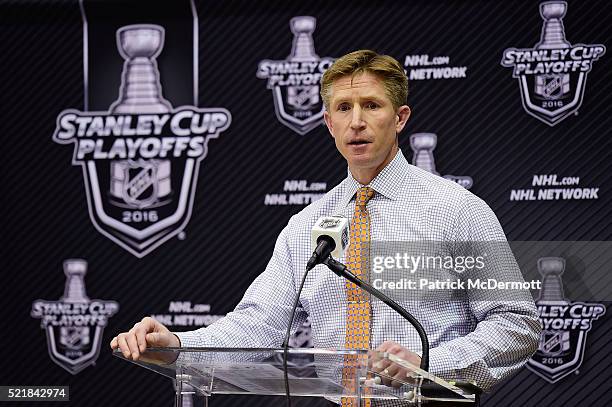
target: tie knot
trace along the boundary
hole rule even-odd
[[[358,207],[365,208],[368,202],[373,196],[375,192],[372,188],[368,187],[361,187],[357,190],[356,197],[356,204]]]

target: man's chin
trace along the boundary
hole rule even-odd
[[[370,155],[366,153],[361,154],[351,154],[349,161],[349,166],[353,168],[360,169],[370,168],[373,166],[372,161],[373,161]]]
[[[367,154],[363,154],[361,155],[352,155],[348,161],[349,169],[357,171],[370,171],[378,167],[377,163],[373,160],[371,156]]]

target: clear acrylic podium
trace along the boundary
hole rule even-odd
[[[341,397],[355,398],[361,406],[364,399],[394,400],[408,406],[442,405],[474,406],[477,402],[478,388],[472,384],[459,381],[446,381],[428,373],[394,355],[370,350],[339,350],[308,348],[290,348],[287,355],[287,381],[291,396],[323,397],[338,403]],[[138,361],[129,361],[175,380],[176,396],[176,407],[182,407],[183,394],[194,394],[206,397],[205,404],[208,405],[208,397],[214,394],[241,394],[282,396],[286,394],[286,384],[283,367],[283,349],[223,348],[154,348],[146,351]],[[113,354],[118,357],[124,359],[120,351],[116,350]]]

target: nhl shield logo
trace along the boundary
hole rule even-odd
[[[41,319],[41,328],[45,329],[49,355],[54,362],[71,373],[76,374],[97,361],[100,350],[104,328],[107,324],[109,319],[118,311],[119,305],[115,301],[97,300],[90,300],[86,293],[84,278],[87,271],[87,261],[79,259],[69,259],[64,262],[64,271],[66,278],[64,294],[59,301],[36,300],[32,305],[31,316]]]
[[[553,126],[577,111],[581,107],[588,74],[591,70],[593,63],[605,54],[606,48],[601,44],[571,44],[566,38],[563,20],[567,10],[567,3],[563,1],[548,1],[540,4],[540,14],[543,20],[540,41],[532,48],[519,49],[515,48],[505,49],[501,65],[513,68],[513,77],[518,79],[524,109],[531,115],[548,124]]]
[[[605,314],[606,309],[603,304],[578,302],[571,302],[565,299],[563,291],[561,276],[565,268],[565,259],[558,257],[546,257],[538,259],[538,269],[542,277],[542,288],[536,304],[543,328],[537,352],[528,360],[527,368],[551,383],[555,383],[578,369],[582,364],[588,332],[592,326],[592,322]]]
[[[91,341],[90,340],[90,331],[89,327],[60,327],[60,344],[71,351],[80,350],[89,345]]]
[[[138,257],[143,257],[164,242],[180,233],[190,219],[200,162],[206,157],[208,140],[217,136],[231,124],[231,114],[224,108],[199,108],[192,106],[175,107],[163,97],[157,58],[164,48],[164,28],[158,25],[142,24],[121,27],[116,31],[117,57],[123,57],[123,72],[116,72],[122,77],[117,100],[110,105],[108,111],[94,112],[69,109],[59,114],[53,140],[61,144],[74,143],[73,164],[83,167],[90,217],[99,231]]]
[[[291,19],[290,24],[291,31],[294,35],[291,53],[286,60],[277,61],[269,60],[264,60],[260,62],[256,76],[261,79],[267,79],[267,87],[272,91],[276,115],[279,121],[299,134],[304,135],[322,123],[324,109],[319,87],[322,75],[333,62],[333,58],[321,58],[315,53],[314,42],[312,35],[316,26],[316,18],[307,16],[299,16]]]
[[[158,173],[170,176],[170,161],[146,160],[141,160],[136,161],[128,160],[127,162],[113,163],[115,167],[116,171],[111,171],[111,177],[117,176],[111,183],[118,181],[122,181],[122,188],[117,196],[132,206],[140,209],[149,207],[160,199],[160,183],[158,177]],[[171,192],[169,188],[165,189],[163,187],[164,183],[162,182],[162,198]],[[170,180],[168,179],[165,185],[170,186]]]
[[[561,356],[566,354],[571,348],[570,343],[570,333],[566,331],[543,331],[540,340],[539,349],[545,354],[549,356]]]

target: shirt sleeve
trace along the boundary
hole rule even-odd
[[[209,326],[192,331],[175,333],[180,340],[182,347],[229,347],[262,348],[280,347],[285,337],[288,322],[296,295],[296,291],[291,255],[287,241],[288,225],[280,234],[276,242],[273,254],[264,272],[258,276],[248,289],[240,302],[233,311]],[[293,333],[306,319],[307,315],[299,305],[292,326]]]
[[[515,290],[503,293],[497,290],[467,289],[469,308],[477,322],[475,329],[466,335],[444,343],[430,350],[430,372],[438,376],[468,380],[474,380],[479,387],[486,390],[499,381],[511,375],[523,366],[537,349],[541,328],[534,302],[528,290]],[[487,257],[484,268],[475,277],[489,277],[504,281],[524,281],[519,268],[506,240],[504,233],[493,211],[479,198],[472,194],[468,194],[458,214],[454,227],[454,241],[462,243],[469,242],[487,250]]]

